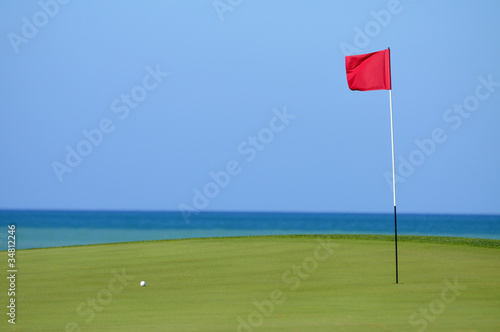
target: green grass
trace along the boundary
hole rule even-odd
[[[2,306],[0,330],[33,331],[63,331],[72,324],[82,331],[237,331],[239,322],[244,321],[249,325],[241,331],[500,331],[500,241],[475,239],[402,236],[398,238],[400,284],[395,284],[394,249],[393,237],[364,235],[333,235],[329,236],[276,236],[157,241],[41,249],[19,250],[16,254],[18,272],[16,282],[16,326],[7,323],[7,278],[1,278]],[[122,281],[117,280],[112,271],[124,273],[127,278]],[[1,254],[7,266],[7,254],[4,250]],[[146,287],[139,287],[140,280],[148,282]],[[320,243],[329,243],[324,250]],[[89,305],[95,299],[95,308]]]

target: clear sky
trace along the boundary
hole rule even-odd
[[[398,213],[465,213],[500,214],[500,1],[386,1],[263,1],[230,0],[162,1],[40,1],[0,1],[0,91],[0,209],[198,210],[207,211],[392,212],[389,91],[351,92],[346,85],[345,54],[367,53],[391,47]]]

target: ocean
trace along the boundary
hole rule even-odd
[[[113,211],[20,211],[2,210],[0,214],[0,227],[4,234],[0,236],[0,250],[7,250],[8,225],[16,224],[16,249],[38,248],[120,242],[171,239],[238,236],[304,234],[394,234],[394,218],[392,214],[316,213],[255,213],[233,212],[204,212],[191,216],[187,221],[180,212],[135,212]],[[500,215],[440,215],[402,214],[398,216],[398,235],[427,235],[500,239]]]

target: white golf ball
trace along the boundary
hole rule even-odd
[[[140,287],[141,285],[142,287],[146,285],[146,282],[145,281],[141,281],[140,283]]]

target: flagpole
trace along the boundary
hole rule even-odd
[[[391,89],[389,90],[390,104],[390,109],[391,131],[391,138],[392,156],[392,160],[393,182],[393,192],[394,214],[395,236],[395,251],[396,273],[396,284],[398,284],[398,261],[397,238],[397,224],[396,201],[396,188],[395,184],[396,180],[395,175],[395,168],[394,145],[394,140],[393,119],[392,96],[392,78],[391,81]],[[390,62],[389,67],[390,69]]]
[[[346,73],[349,89],[356,91],[389,90],[390,106],[391,136],[392,158],[393,191],[394,209],[395,241],[396,283],[398,285],[398,263],[397,240],[397,225],[395,171],[394,140],[393,120],[392,99],[392,85],[390,55],[390,47],[386,50],[359,55],[345,56],[346,69]]]

